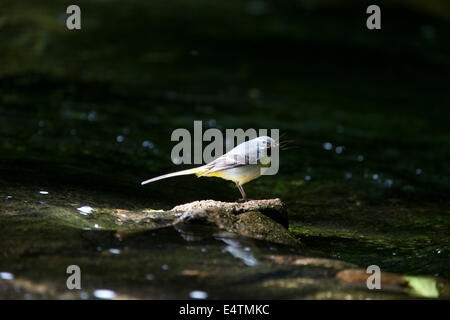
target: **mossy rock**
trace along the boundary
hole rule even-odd
[[[260,240],[283,244],[293,246],[299,246],[300,242],[287,230],[288,220],[286,206],[278,199],[269,199],[267,200],[253,200],[242,203],[236,202],[224,202],[211,200],[197,201],[177,206],[168,211],[143,210],[138,212],[126,211],[121,211],[119,224],[131,228],[136,227],[141,227],[153,229],[175,225],[183,223],[192,223],[218,226],[221,229],[240,235]]]

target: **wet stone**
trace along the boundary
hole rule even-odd
[[[212,200],[195,201],[190,203],[181,205],[175,207],[170,211],[185,212],[193,210],[198,210],[221,211],[228,213],[239,214],[254,211],[259,212],[277,222],[287,228],[288,226],[288,215],[286,205],[278,198],[277,199],[257,200],[252,200],[245,202],[224,202]]]
[[[120,217],[117,224],[131,227],[141,227],[153,229],[182,224],[196,224],[213,225],[223,230],[240,235],[255,239],[288,245],[293,246],[299,246],[300,242],[287,230],[288,220],[287,208],[280,199],[270,199],[266,200],[251,200],[243,203],[237,202],[224,202],[211,200],[197,201],[177,206],[168,211],[147,210],[139,211],[124,211],[116,212]]]
[[[402,293],[423,298],[448,298],[450,295],[450,283],[447,279],[423,276],[408,276],[386,272],[381,272],[380,279],[380,285],[383,290]],[[336,275],[336,278],[342,282],[353,286],[366,287],[366,282],[371,274],[366,272],[365,269],[351,268],[349,269],[340,270]]]

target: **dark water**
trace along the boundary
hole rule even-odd
[[[187,298],[194,289],[207,292],[210,298],[236,297],[249,298],[365,298],[364,292],[341,286],[326,269],[273,264],[263,257],[270,255],[303,255],[332,258],[356,264],[362,268],[375,263],[384,271],[416,276],[423,275],[449,279],[450,220],[449,203],[450,182],[449,77],[450,56],[448,15],[413,7],[388,7],[381,32],[369,32],[365,27],[365,5],[349,2],[339,7],[316,2],[311,8],[289,0],[278,5],[258,1],[209,4],[205,1],[188,2],[82,1],[82,30],[69,32],[64,28],[65,4],[52,1],[9,3],[0,17],[0,272],[11,272],[20,281],[18,291],[4,289],[3,297],[40,298],[61,296],[67,276],[64,269],[71,264],[81,265],[88,298],[98,288],[114,289],[121,297],[152,298]],[[103,210],[168,209],[181,203],[204,199],[234,201],[240,196],[234,185],[220,180],[183,177],[140,187],[141,180],[179,168],[170,161],[171,132],[177,128],[193,129],[193,120],[202,120],[205,128],[277,128],[300,148],[282,152],[279,175],[263,177],[245,186],[250,198],[281,198],[289,208],[290,229],[306,246],[302,250],[219,234],[219,230],[193,230],[191,239],[175,228],[120,236],[99,212]],[[85,206],[95,207],[97,214],[84,216],[76,209]],[[51,289],[40,291],[35,287],[40,283]]]

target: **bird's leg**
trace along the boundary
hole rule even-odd
[[[242,199],[245,203],[248,200],[244,190],[242,186],[237,182],[235,182],[235,183],[239,190],[243,198]]]

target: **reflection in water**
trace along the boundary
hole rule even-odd
[[[12,273],[6,272],[0,272],[0,279],[5,280],[12,280],[14,279],[14,275]]]
[[[188,242],[193,242],[202,240],[205,237],[198,233],[195,233],[191,230],[184,228],[185,227],[181,225],[176,227],[175,226],[176,231],[180,234],[183,239]]]
[[[78,210],[80,214],[85,215],[87,215],[93,212],[95,210],[92,207],[88,206],[83,206],[76,209]]]
[[[108,250],[110,251],[109,252],[113,254],[120,254],[121,251],[118,249],[112,248]]]
[[[114,291],[105,289],[97,289],[99,290],[95,290],[93,293],[96,298],[103,299],[113,299],[116,297],[116,293]]]
[[[259,264],[258,260],[257,260],[249,250],[250,248],[242,246],[239,242],[235,240],[222,238],[217,238],[228,244],[224,251],[231,253],[234,257],[239,259],[244,262],[247,266],[255,266]]]
[[[332,143],[328,142],[326,142],[322,144],[323,148],[323,149],[327,150],[331,150],[333,147]]]
[[[207,292],[198,290],[193,290],[195,291],[191,291],[189,295],[191,299],[207,299],[208,295]]]
[[[146,140],[142,142],[142,147],[145,148],[152,149],[154,148],[154,144],[150,141]]]
[[[238,241],[234,239],[230,239],[231,234],[225,233],[211,234],[216,239],[222,241],[227,244],[226,248],[223,251],[228,252],[245,263],[248,266],[255,266],[259,264],[258,260],[255,258],[251,252],[251,248],[243,245]],[[198,230],[196,232],[196,227],[187,225],[179,224],[175,228],[180,235],[185,240],[189,242],[198,241],[204,240],[206,235],[204,231]],[[200,250],[204,253],[208,251],[205,247]]]
[[[83,292],[80,293],[80,298],[84,300],[87,300],[89,298],[89,294],[88,293],[83,291]]]

